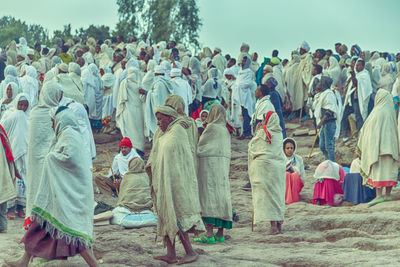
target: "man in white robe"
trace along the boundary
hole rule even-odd
[[[227,63],[225,58],[221,55],[221,49],[219,48],[215,48],[214,51],[214,55],[213,55],[211,64],[217,68],[221,73],[223,73]]]
[[[359,111],[362,118],[361,122],[365,121],[368,115],[368,108],[370,97],[373,91],[370,77],[369,73],[365,68],[365,61],[361,60],[358,60],[356,64],[356,68],[357,90],[357,96],[359,108]],[[357,121],[360,119],[356,119]],[[356,115],[357,117],[357,112]]]

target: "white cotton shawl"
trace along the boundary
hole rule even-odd
[[[128,70],[128,75],[126,79],[122,82],[119,91],[118,100],[118,104],[116,110],[116,119],[117,123],[120,128],[123,137],[128,137],[132,142],[134,148],[144,152],[145,145],[144,124],[144,114],[142,105],[141,96],[139,93],[140,84],[140,80],[139,69],[130,67]]]
[[[151,89],[152,83],[153,85],[155,75],[154,74],[154,69],[156,65],[156,62],[153,60],[149,60],[148,64],[147,65],[147,71],[142,80],[141,86],[144,90],[148,91]]]
[[[129,164],[131,160],[135,158],[140,157],[134,148],[132,148],[130,152],[125,156],[121,152],[115,156],[112,167],[114,174],[123,176],[128,172],[129,168]]]
[[[356,73],[356,78],[358,83],[357,86],[358,100],[360,108],[360,112],[362,116],[364,121],[366,120],[368,113],[368,108],[369,98],[373,90],[372,88],[370,76],[368,71],[364,69],[360,72]]]
[[[13,101],[13,107],[6,111],[1,118],[0,123],[2,125],[6,132],[11,144],[12,152],[14,157],[14,161],[16,161],[20,158],[26,155],[28,147],[29,121],[29,112],[30,114],[29,106],[26,111],[18,110],[18,103],[20,98],[25,97],[29,101],[28,96],[24,94],[19,94]]]
[[[270,111],[274,111],[275,113],[275,109],[273,105],[270,100],[270,95],[267,95],[257,101],[255,107],[255,112],[252,117],[252,122],[253,126],[255,122],[257,120],[263,121],[265,119],[265,115]]]
[[[315,95],[313,106],[313,108],[316,120],[316,123],[319,124],[322,118],[322,108],[325,109],[332,111],[335,115],[335,118],[338,119],[338,109],[337,100],[335,94],[330,88],[326,89],[326,90]]]
[[[25,93],[29,98],[29,103],[31,103],[32,108],[36,106],[38,103],[38,98],[39,84],[37,78],[37,73],[35,68],[31,66],[25,66],[25,72],[26,74],[22,77],[20,78],[21,88],[24,94]]]
[[[295,153],[297,149],[297,142],[292,138],[285,138],[283,141],[284,144],[286,140],[291,140],[295,143],[294,148],[293,154],[291,157],[287,157],[286,155],[286,167],[290,166],[291,167],[293,168],[295,172],[296,172],[300,175],[301,179],[303,182],[304,185],[305,181],[305,172],[303,158]]]
[[[32,208],[38,189],[45,157],[49,151],[50,146],[54,136],[54,131],[52,128],[52,122],[49,113],[50,109],[58,106],[62,93],[62,89],[60,85],[54,82],[49,82],[44,85],[40,92],[39,105],[32,109],[30,116],[29,135],[28,141],[27,164],[26,191],[26,216],[30,218]]]
[[[339,175],[340,166],[336,163],[329,160],[326,160],[321,163],[318,166],[315,171],[314,176],[315,180],[319,181],[322,179],[332,179],[338,181],[340,180],[340,173]]]
[[[79,243],[87,247],[91,247],[93,230],[93,207],[94,201],[92,175],[89,166],[88,157],[82,153],[82,147],[85,146],[73,113],[69,108],[58,113],[55,117],[55,135],[50,150],[45,159],[38,189],[33,205],[32,212],[37,222],[43,226],[46,222],[45,230],[56,239],[66,238],[67,244],[77,245]]]
[[[332,79],[332,87],[335,86],[337,86],[338,83],[340,78],[341,70],[337,60],[332,56],[330,57],[329,58],[329,66],[325,71],[324,69],[324,74],[328,76]]]
[[[153,84],[151,89],[148,93],[146,98],[145,111],[145,122],[150,131],[154,134],[157,128],[157,122],[155,116],[155,111],[156,107],[164,105],[165,101],[169,94],[173,94],[173,88],[170,82],[163,76],[156,76]]]
[[[246,68],[239,71],[238,78],[237,76],[236,82],[239,104],[248,110],[248,114],[251,116],[254,112],[254,102],[252,89],[253,87],[254,74],[250,68]],[[249,57],[248,60],[250,60]]]
[[[378,84],[378,89],[384,89],[388,91],[388,92],[392,92],[394,81],[393,74],[392,76],[392,71],[390,63],[385,63],[387,64],[384,64],[381,70],[381,77]]]
[[[174,94],[176,94],[182,97],[184,101],[185,107],[185,114],[189,116],[189,112],[188,108],[192,101],[192,89],[187,81],[180,77],[176,77],[172,79],[171,80],[171,84],[173,88]]]
[[[276,80],[278,83],[278,84],[275,89],[279,94],[283,103],[285,99],[287,90],[286,86],[283,79],[282,69],[282,65],[280,64],[273,67],[273,76]]]

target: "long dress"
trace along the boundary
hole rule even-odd
[[[117,110],[116,111],[116,120],[121,130],[123,137],[129,137],[132,142],[134,148],[141,151],[144,151],[145,144],[144,127],[144,117],[142,105],[139,92],[140,85],[139,74],[139,70],[136,68],[129,68],[127,78],[122,82],[119,90]]]
[[[271,116],[271,110],[267,115],[266,123],[264,123],[265,128],[258,129],[255,135],[249,143],[248,155],[249,161],[249,165],[248,169],[250,181],[252,186],[252,200],[254,212],[254,223],[266,223],[272,221],[281,221],[284,219],[285,199],[285,164],[286,158],[282,149],[282,138],[281,129],[279,125],[279,117],[273,112]]]
[[[211,108],[207,120],[207,126],[200,138],[197,151],[198,159],[198,178],[200,201],[202,212],[203,221],[206,223],[211,223],[216,227],[221,227],[229,229],[232,228],[232,209],[229,177],[231,153],[231,138],[226,126],[226,117],[224,108],[219,104],[214,104]]]

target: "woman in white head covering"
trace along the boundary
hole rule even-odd
[[[3,113],[11,107],[12,107],[13,100],[15,99],[18,93],[19,89],[16,83],[12,82],[7,83],[4,90],[3,96],[0,100],[0,118],[2,117]]]
[[[134,67],[128,67],[128,77],[121,83],[120,90],[118,97],[118,103],[116,111],[116,119],[117,123],[120,128],[123,137],[128,137],[132,142],[133,147],[138,151],[144,153],[145,142],[144,129],[144,113],[139,91],[140,85],[140,78],[139,69]]]
[[[102,44],[101,47],[101,51],[99,57],[99,67],[101,68],[105,66],[112,66],[113,64],[113,57],[112,59],[113,54],[113,50],[106,45],[108,44]]]
[[[328,66],[326,70],[324,70],[324,74],[328,76],[333,80],[331,85],[332,87],[337,86],[338,83],[340,78],[341,71],[340,67],[336,58],[332,56],[330,56]]]
[[[202,87],[201,68],[201,64],[199,60],[195,57],[191,57],[189,63],[189,67],[192,73],[191,77],[193,82],[192,83],[191,85],[193,89],[193,95],[200,103],[202,99],[201,85]]]
[[[93,240],[93,186],[91,174],[88,167],[89,163],[82,150],[84,146],[75,117],[72,111],[66,107],[60,107],[53,116],[55,137],[45,160],[42,173],[39,177],[40,183],[33,205],[34,221],[25,234],[22,241],[25,245],[25,253],[21,260],[9,264],[13,266],[27,266],[32,257],[38,257],[50,260],[70,257],[80,253],[90,267],[98,265],[91,251]]]
[[[370,206],[386,201],[392,200],[391,193],[392,187],[397,185],[399,152],[398,129],[396,124],[397,122],[391,93],[385,90],[378,90],[376,96],[373,110],[364,123],[359,135],[356,151],[361,160],[360,171],[364,181],[363,184],[372,188],[376,188],[376,198],[369,203]],[[386,193],[383,197],[383,188],[386,188]]]
[[[221,83],[218,79],[218,69],[216,68],[211,68],[208,72],[208,79],[201,89],[202,93],[202,104],[204,108],[204,106],[206,102],[214,100],[222,98],[221,97],[221,89],[222,91]]]
[[[392,69],[390,63],[385,63],[387,64],[384,64],[381,70],[381,77],[378,84],[378,89],[384,89],[388,91],[388,92],[392,92],[394,81],[394,79],[392,73]]]
[[[107,118],[111,119],[110,118],[114,110],[113,103],[113,91],[112,91],[115,81],[115,75],[110,72],[106,72],[102,77],[102,81],[104,86],[103,105],[102,112],[102,120],[104,120]]]
[[[25,185],[27,172],[26,169],[26,157],[28,146],[29,122],[29,113],[30,109],[28,96],[24,94],[18,94],[13,102],[13,107],[4,113],[0,121],[9,138],[16,168],[18,172],[17,181],[16,180],[17,197],[15,201],[8,201],[8,215],[10,219],[15,218],[15,207],[17,208],[16,212],[20,218],[26,218],[23,209],[26,205]]]
[[[81,80],[83,85],[84,91],[84,95],[85,103],[88,107],[89,111],[89,115],[92,112],[96,112],[96,101],[95,96],[96,86],[97,84],[94,76],[89,68],[85,68],[82,72]]]
[[[101,123],[102,116],[103,100],[104,90],[103,83],[99,74],[99,71],[97,66],[93,63],[91,63],[88,67],[89,71],[91,71],[94,81],[95,86],[94,89],[95,102],[95,106],[94,110],[90,111],[89,112],[89,116],[92,128],[92,130],[93,128],[95,133],[99,133],[102,127],[102,121]]]
[[[20,78],[21,86],[22,91],[29,97],[29,101],[31,104],[31,108],[35,107],[38,103],[38,98],[39,84],[37,78],[37,72],[35,68],[31,66],[25,65],[27,66],[24,66],[25,71],[24,72],[24,76]]]
[[[72,80],[74,84],[81,93],[84,94],[84,89],[81,78],[81,70],[80,66],[76,63],[74,62],[70,62],[68,68],[68,74]],[[82,105],[84,103],[83,101]]]
[[[51,144],[51,141],[54,137],[54,132],[52,128],[52,124],[49,112],[51,108],[58,106],[63,94],[62,92],[62,88],[57,82],[47,82],[42,88],[40,92],[39,103],[36,107],[32,109],[30,116],[27,161],[26,197],[27,198],[26,213],[27,220],[25,222],[25,226],[29,225],[31,221],[30,217],[33,203],[37,191],[39,187],[39,182],[38,177],[42,173],[42,169],[45,157],[47,154]]]
[[[147,71],[142,80],[141,87],[143,90],[148,91],[150,90],[154,80],[154,70],[156,66],[156,61],[151,59],[148,63],[147,66]]]
[[[4,75],[5,79],[1,82],[0,87],[0,98],[2,98],[5,92],[6,85],[10,82],[14,82],[17,86],[19,89],[20,87],[20,82],[18,77],[18,73],[17,69],[13,66],[12,65],[8,65],[4,70]]]

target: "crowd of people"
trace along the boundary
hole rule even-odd
[[[96,177],[95,184],[101,192],[119,198],[119,204],[133,211],[152,210],[158,217],[157,234],[167,248],[167,254],[154,258],[171,263],[183,264],[195,261],[199,256],[191,245],[190,233],[197,234],[193,242],[212,244],[225,241],[223,229],[231,229],[233,216],[229,179],[231,152],[231,138],[248,139],[248,172],[250,182],[242,188],[252,190],[254,224],[271,224],[271,234],[282,234],[285,205],[298,202],[305,182],[305,165],[300,155],[296,154],[297,142],[286,135],[285,122],[297,118],[301,121],[312,120],[317,134],[319,146],[326,160],[315,169],[314,204],[338,205],[343,199],[356,203],[369,202],[370,206],[391,200],[391,189],[397,185],[399,149],[398,145],[397,112],[400,101],[400,54],[364,51],[357,45],[351,46],[349,53],[346,44],[335,43],[335,50],[316,49],[313,54],[307,41],[292,52],[290,59],[280,59],[278,50],[274,50],[271,57],[264,57],[260,65],[257,52],[250,53],[250,45],[243,43],[237,57],[222,53],[222,49],[205,47],[196,55],[175,41],[152,44],[132,38],[125,42],[122,36],[106,40],[54,39],[50,48],[38,43],[31,49],[23,37],[11,41],[0,53],[0,130],[1,144],[0,232],[7,230],[7,220],[23,217],[26,232],[22,239],[26,252],[19,262],[8,263],[12,266],[27,266],[31,258],[60,259],[80,254],[90,266],[98,266],[91,249],[93,240],[93,160],[96,156],[95,135],[121,133],[123,137],[107,177]],[[356,151],[358,155],[348,170],[335,162],[335,142],[345,143],[358,137]],[[187,254],[178,261],[175,250],[175,240],[178,236]],[[146,143],[150,144],[151,152],[145,151]]]

